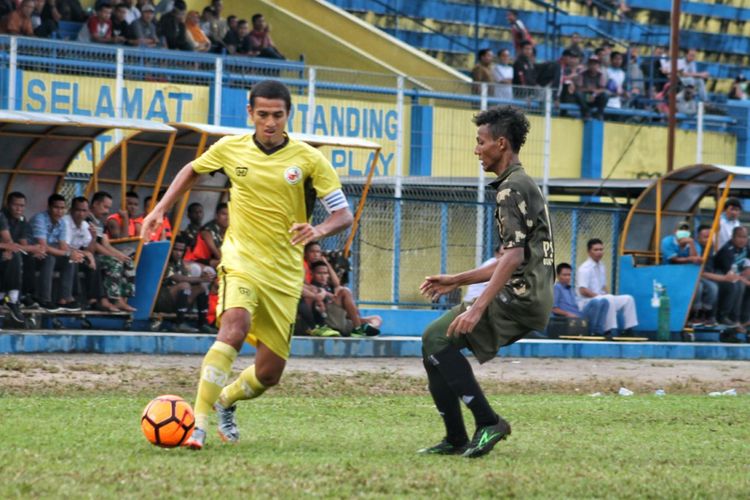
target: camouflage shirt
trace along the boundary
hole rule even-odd
[[[180,236],[185,239],[186,248],[190,249],[194,248],[199,234],[201,230],[201,226],[194,225],[189,223],[188,225],[182,232],[181,230]]]
[[[180,275],[187,276],[188,274],[187,270],[182,260],[175,262],[171,259],[170,259],[164,275],[163,281],[166,286],[172,286],[178,283],[172,278],[176,275]]]
[[[510,166],[490,185],[497,190],[495,217],[501,248],[506,249],[524,247],[524,261],[514,272],[498,296],[498,300],[508,305],[507,313],[516,321],[533,329],[545,329],[552,306],[555,275],[554,270],[554,251],[548,207],[542,193],[532,178],[527,175],[521,164],[517,163]]]
[[[207,231],[211,234],[213,241],[217,248],[221,248],[223,242],[224,236],[224,232],[215,220],[212,221],[204,225],[201,229],[201,231]]]

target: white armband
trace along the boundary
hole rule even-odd
[[[329,214],[335,211],[343,209],[348,209],[349,205],[345,196],[341,189],[338,189],[319,199],[324,206]]]

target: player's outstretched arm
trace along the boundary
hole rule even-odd
[[[441,295],[445,295],[459,287],[489,281],[497,264],[493,265],[485,265],[478,268],[453,275],[435,275],[426,277],[424,282],[419,287],[421,295],[436,301]]]
[[[192,187],[200,176],[193,170],[192,162],[183,167],[172,182],[163,197],[143,221],[141,228],[140,237],[145,240],[149,240],[152,234],[163,220],[164,215],[184,193],[188,191]]]
[[[318,241],[324,238],[338,233],[351,226],[353,219],[351,211],[348,208],[332,211],[329,215],[321,224],[314,226],[308,223],[297,223],[293,224],[289,231],[292,235],[291,241],[292,245],[303,244],[313,241]]]
[[[513,272],[523,263],[524,255],[524,247],[514,247],[516,248],[504,249],[494,267],[489,267],[492,271],[492,275],[486,288],[473,304],[466,311],[455,318],[453,322],[449,325],[446,335],[450,336],[470,333],[479,321],[482,315],[491,302],[505,285],[512,275]]]

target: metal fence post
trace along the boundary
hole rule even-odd
[[[614,212],[612,218],[612,240],[613,244],[612,253],[612,268],[611,285],[610,289],[614,295],[616,292],[619,260],[618,259],[619,239],[620,231],[620,212]]]
[[[401,240],[402,194],[403,161],[404,145],[404,76],[399,76],[397,80],[397,132],[395,158],[396,166],[394,192],[395,196],[393,236],[393,244],[394,252],[393,259],[392,292],[392,302],[397,304],[400,299],[400,256]]]
[[[308,110],[305,123],[302,125],[304,126],[303,133],[313,134],[315,107],[316,73],[316,68],[310,67],[308,71],[308,98],[307,100]]]
[[[704,121],[704,104],[702,101],[698,103],[697,119],[696,130],[697,135],[696,140],[696,163],[699,164],[703,163],[703,143]]]
[[[449,217],[449,211],[447,203],[444,202],[440,204],[441,238],[440,243],[441,247],[440,260],[440,274],[447,274],[448,249]]]
[[[475,266],[479,267],[484,259],[484,213],[485,191],[485,174],[481,162],[478,162],[477,200],[476,218],[475,251]],[[485,82],[481,84],[480,111],[487,110],[488,84]]]
[[[116,52],[116,70],[115,93],[115,119],[123,119],[123,98],[124,76],[124,51],[122,48],[118,48]]]
[[[221,125],[222,107],[223,74],[223,58],[217,57],[215,61],[214,91],[213,102],[214,106],[213,111],[212,124],[217,126]]]
[[[355,300],[359,300],[358,289],[359,291],[359,273],[358,271],[361,261],[359,253],[360,252],[359,235],[356,233],[352,243],[351,260],[351,272],[349,286]],[[359,196],[351,196],[349,202],[353,213],[359,202]]]
[[[543,170],[542,191],[546,199],[548,195],[548,188],[550,173],[551,141],[552,111],[552,91],[550,87],[545,87],[545,126],[544,135]]]
[[[572,282],[575,286],[575,279],[577,264],[577,251],[578,229],[578,210],[573,208],[571,216],[571,228],[572,232],[571,243],[571,260],[570,264],[572,268]]]
[[[17,70],[17,52],[18,50],[17,37],[13,36],[10,40],[9,76],[8,93],[8,109],[14,111],[17,109],[16,96]]]

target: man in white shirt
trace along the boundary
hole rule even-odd
[[[484,290],[487,286],[489,282],[483,282],[470,285],[467,288],[467,290],[462,300],[463,302],[468,303],[473,302]],[[500,254],[500,247],[496,247],[495,252],[493,257],[483,262],[480,268],[484,268],[486,267],[495,265]]]
[[[102,298],[100,272],[97,267],[94,255],[96,246],[96,229],[85,220],[89,215],[89,207],[88,200],[84,197],[77,197],[72,200],[69,213],[63,217],[63,221],[67,227],[66,236],[66,242],[71,249],[79,251],[84,255],[81,262],[76,264],[75,279],[80,291],[81,286],[78,280],[78,266],[82,265],[86,277],[85,284],[85,293],[89,306],[96,306]]]
[[[579,298],[579,306],[582,310],[588,302],[595,298],[600,298],[608,301],[609,307],[604,327],[606,333],[610,336],[618,329],[617,312],[623,312],[625,333],[629,334],[631,329],[638,324],[634,298],[629,295],[614,295],[610,294],[606,285],[606,274],[604,266],[601,261],[604,253],[603,242],[598,239],[590,239],[587,244],[589,258],[578,267],[576,275],[576,287]]]
[[[720,217],[720,223],[719,230],[717,234],[717,245],[715,249],[718,252],[726,243],[732,239],[732,235],[734,228],[741,225],[740,216],[742,210],[742,206],[738,198],[728,198],[724,207],[724,211]]]

